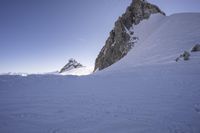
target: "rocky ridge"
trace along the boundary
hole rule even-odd
[[[127,8],[125,13],[120,17],[118,19],[115,23],[113,30],[110,33],[110,35],[106,41],[105,45],[101,50],[97,58],[96,58],[94,71],[101,70],[113,64],[125,56],[134,45],[137,41],[139,38],[134,36],[134,31],[129,30],[132,28],[133,30],[134,25],[135,25],[139,24],[142,20],[147,19],[149,18],[151,14],[159,13],[165,15],[165,13],[160,10],[158,6],[149,3],[145,0],[132,0],[132,1],[131,5]]]
[[[68,63],[58,72],[61,73],[72,70],[73,69],[84,67],[82,64],[78,63],[75,59],[71,58],[72,59],[69,59]]]

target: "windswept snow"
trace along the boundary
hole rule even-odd
[[[0,132],[5,133],[200,133],[200,70],[200,52],[191,53],[190,61],[185,61],[175,62],[175,60],[183,51],[191,49],[195,44],[200,42],[200,14],[177,14],[167,17],[156,15],[152,16],[148,21],[144,21],[135,27],[136,33],[139,39],[138,42],[125,58],[108,68],[104,70],[88,76],[82,76],[40,75],[28,75],[27,77],[6,75],[0,76]]]

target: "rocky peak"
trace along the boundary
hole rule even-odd
[[[60,70],[60,74],[61,73],[74,69],[78,68],[83,67],[83,65],[77,62],[75,59],[71,58],[72,59],[69,59],[68,63]]]
[[[145,0],[132,0],[132,1],[131,5],[127,8],[125,13],[120,17],[118,19],[115,23],[115,25],[108,38],[106,41],[105,45],[101,50],[95,62],[95,67],[94,71],[99,70],[101,70],[111,65],[119,60],[124,57],[137,41],[138,37],[134,37],[134,31],[130,31],[130,28],[133,27],[138,24],[143,20],[149,18],[151,14],[159,13],[165,15],[165,13],[161,11],[158,7],[154,5],[149,3]]]

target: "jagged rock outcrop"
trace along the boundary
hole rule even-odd
[[[105,45],[101,50],[95,62],[95,67],[94,71],[99,70],[101,70],[111,65],[119,60],[125,56],[128,52],[134,45],[138,38],[134,36],[134,31],[130,31],[129,29],[133,26],[139,24],[141,20],[147,19],[149,18],[151,14],[160,13],[164,15],[165,15],[158,7],[154,5],[149,3],[145,0],[132,0],[132,1],[131,5],[127,8],[126,12],[115,22],[115,25],[113,29],[110,33],[110,35],[106,41]]]
[[[192,49],[191,52],[196,52],[200,51],[200,44],[196,44]]]
[[[78,68],[83,67],[83,65],[79,63],[74,59],[70,58],[72,59],[69,59],[68,63],[61,69],[59,73],[61,73],[74,69]]]

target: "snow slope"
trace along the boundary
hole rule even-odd
[[[113,70],[119,71],[117,70],[126,70],[132,68],[132,67],[163,64],[172,64],[176,65],[175,59],[181,54],[185,51],[190,51],[195,44],[200,43],[200,13],[182,13],[180,14],[175,14],[167,17],[160,14],[156,14],[151,16],[150,20],[145,20],[143,21],[133,29],[129,29],[134,31],[134,36],[138,37],[139,39],[135,46],[128,54],[128,55],[118,62],[107,69],[114,71]],[[200,63],[200,60],[196,61],[197,65]],[[192,59],[197,57],[191,56]]]
[[[156,15],[152,16],[148,21],[144,21],[136,27],[136,33],[139,39],[136,45],[125,58],[108,68],[91,75],[78,77],[74,76],[46,75],[28,75],[27,77],[19,76],[4,75],[0,76],[0,132],[5,133],[199,133],[200,131],[200,70],[200,52],[191,53],[191,57],[189,61],[183,61],[175,62],[176,57],[180,55],[185,50],[190,50],[195,44],[200,42],[200,14],[178,14],[167,17]]]

